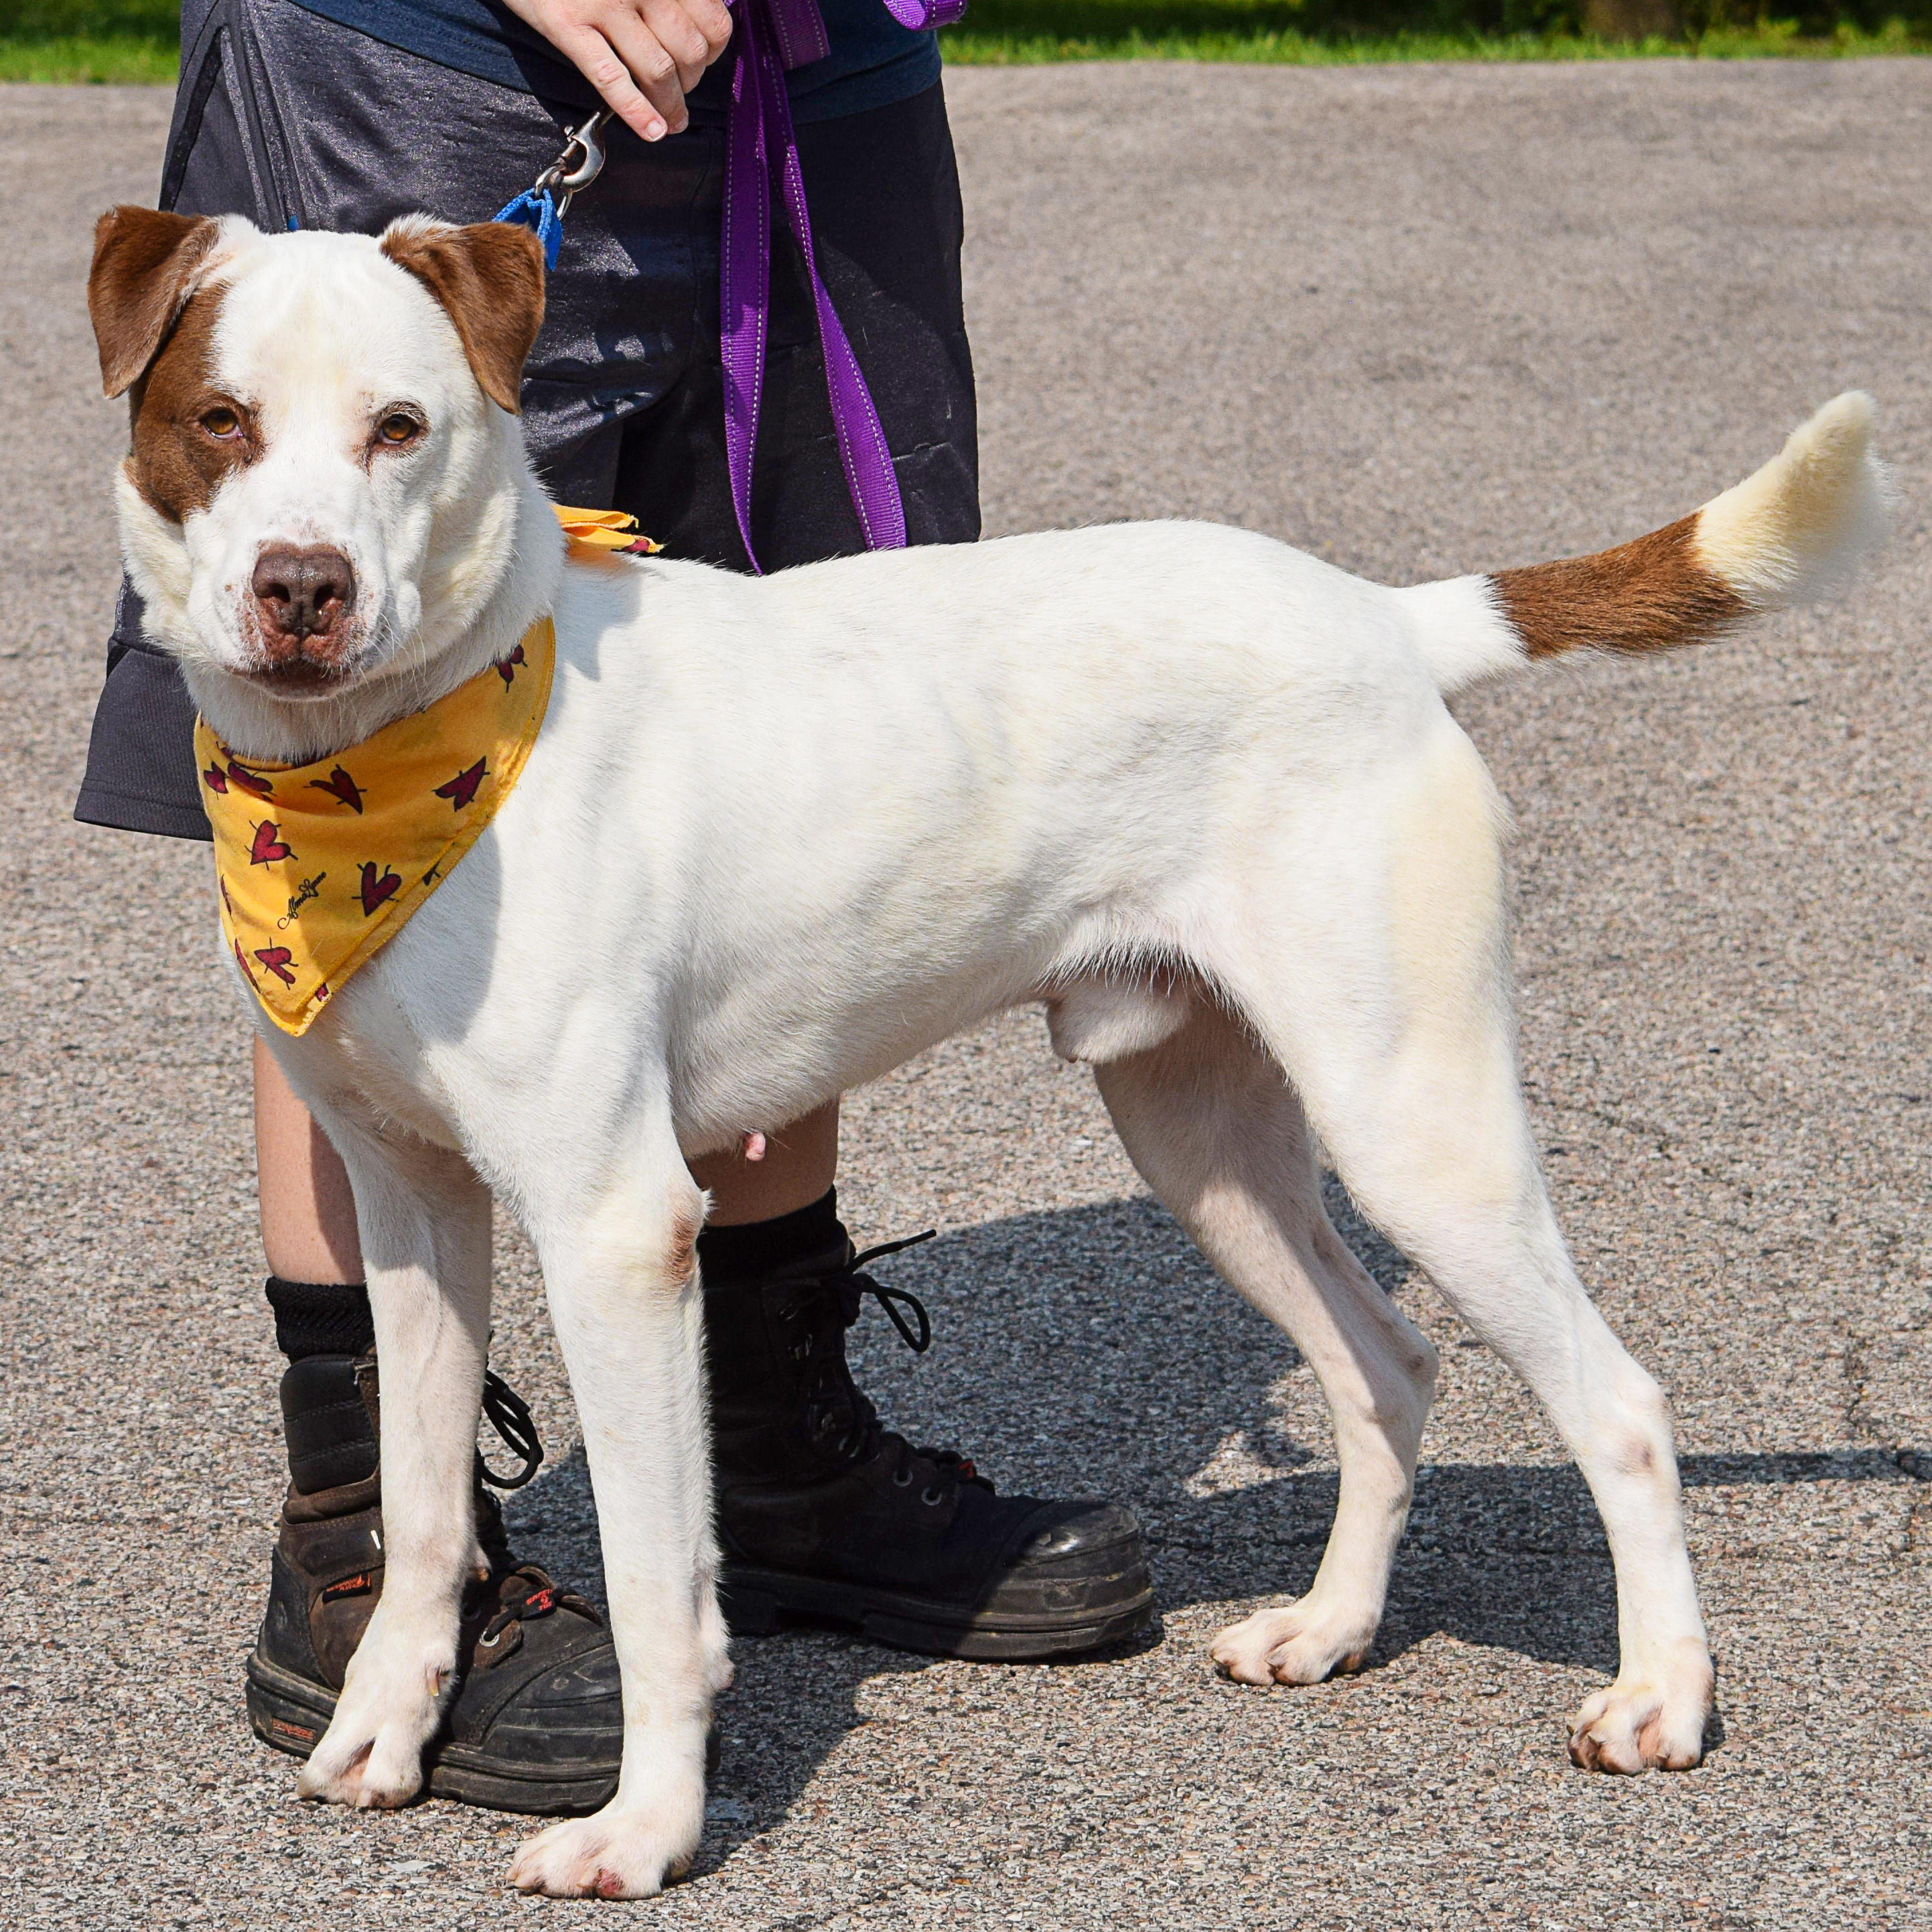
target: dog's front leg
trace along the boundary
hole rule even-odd
[[[510,1875],[519,1888],[558,1896],[649,1897],[688,1868],[702,1832],[706,1746],[713,1696],[730,1681],[724,1627],[717,1608],[700,1295],[694,1256],[704,1198],[669,1144],[667,1160],[626,1179],[621,1200],[581,1204],[569,1221],[534,1226],[554,1323],[578,1405],[598,1509],[612,1629],[622,1674],[625,1737],[618,1791],[598,1814],[551,1827],[523,1846]]]
[[[471,1474],[490,1322],[490,1197],[460,1156],[412,1140],[386,1142],[356,1124],[330,1118],[323,1122],[352,1178],[375,1328],[381,1386],[380,1468],[386,1566],[382,1594],[353,1658],[332,1720],[298,1780],[303,1795],[362,1807],[400,1805],[421,1788],[421,1754],[440,1724],[442,1700],[456,1672],[461,1592],[476,1558]]]

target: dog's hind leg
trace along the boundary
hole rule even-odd
[[[680,1158],[667,1120],[640,1158],[562,1178],[557,1199],[526,1201],[555,1328],[572,1381],[597,1504],[612,1632],[621,1671],[625,1736],[618,1790],[598,1814],[555,1825],[522,1846],[509,1876],[519,1888],[558,1896],[649,1897],[688,1868],[702,1832],[706,1744],[712,1697],[730,1680],[724,1626],[717,1607],[700,1298],[695,1254],[705,1201]]]
[[[1685,1544],[1668,1408],[1658,1384],[1628,1355],[1582,1288],[1556,1227],[1520,1091],[1508,968],[1498,804],[1475,751],[1446,715],[1424,726],[1401,754],[1369,772],[1335,808],[1348,837],[1298,836],[1249,862],[1246,903],[1221,935],[1222,982],[1288,1072],[1345,1182],[1367,1214],[1427,1272],[1472,1328],[1529,1384],[1569,1445],[1597,1501],[1615,1562],[1622,1658],[1616,1682],[1582,1707],[1570,1741],[1578,1763],[1622,1772],[1697,1762],[1712,1690],[1712,1672]]]
[[[400,1136],[378,1139],[366,1124],[317,1108],[354,1186],[381,1373],[380,1462],[386,1568],[382,1596],[352,1659],[331,1724],[298,1776],[303,1795],[363,1807],[398,1805],[414,1796],[422,1784],[421,1754],[440,1724],[441,1701],[456,1672],[461,1592],[476,1559],[471,1473],[488,1338],[490,1296],[490,1196],[460,1155]]]
[[[1280,1068],[1237,1022],[1204,1000],[1178,1032],[1151,1050],[1097,1066],[1096,1077],[1124,1142],[1144,1178],[1228,1282],[1290,1336],[1318,1377],[1333,1418],[1340,1472],[1340,1501],[1328,1544],[1310,1590],[1295,1603],[1261,1610],[1216,1637],[1212,1654],[1230,1674],[1244,1682],[1311,1683],[1361,1664],[1381,1621],[1390,1567],[1406,1519],[1420,1433],[1433,1392],[1436,1352],[1368,1276],[1330,1225],[1322,1202],[1311,1141],[1300,1105]]]

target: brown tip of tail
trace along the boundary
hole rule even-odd
[[[1496,572],[1492,579],[1505,615],[1532,658],[1592,649],[1637,654],[1710,640],[1750,614],[1745,601],[1698,559],[1694,539],[1699,517],[1694,514],[1658,531],[1595,554]]]

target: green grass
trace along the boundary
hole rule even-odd
[[[179,13],[176,0],[0,0],[0,82],[172,83],[178,68]]]
[[[103,37],[0,35],[0,82],[173,84],[177,74],[178,48],[176,41],[122,34]]]
[[[1395,62],[1574,60],[1612,58],[1832,58],[1932,52],[1932,0],[1890,0],[1910,18],[1886,19],[1884,0],[1786,0],[1805,10],[1800,20],[1724,25],[1734,0],[1685,0],[1694,30],[1682,39],[1608,44],[1577,33],[1576,0],[974,0],[964,23],[941,37],[946,58],[958,64],[1031,64],[1070,60],[1160,58],[1321,65]],[[172,0],[0,0],[0,82],[172,83],[178,63],[178,10]]]
[[[946,60],[962,65],[1034,64],[1077,60],[1166,59],[1320,66],[1390,62],[1568,61],[1638,58],[1840,58],[1932,52],[1932,34],[1894,20],[1874,33],[1846,23],[1827,34],[1804,35],[1794,22],[1712,28],[1676,40],[1654,37],[1636,43],[1610,42],[1563,31],[1487,33],[1476,31],[1306,32],[1294,23],[1298,8],[1271,0],[1226,4],[1148,4],[1148,0],[975,0],[965,22],[941,37]]]

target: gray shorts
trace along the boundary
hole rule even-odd
[[[523,390],[524,432],[537,464],[560,501],[628,510],[670,554],[745,568],[726,471],[717,286],[724,154],[722,130],[697,125],[652,146],[615,128],[604,176],[573,207]],[[215,0],[184,52],[159,204],[188,213],[243,213],[263,228],[375,232],[397,215],[422,210],[457,222],[488,220],[548,164],[583,109],[462,74],[278,0]],[[819,266],[870,386],[898,475],[911,543],[971,542],[979,535],[975,401],[960,290],[961,204],[944,100],[938,86],[904,101],[797,129]],[[862,549],[832,428],[812,308],[795,246],[775,220],[769,362],[754,470],[752,527],[768,570]],[[124,584],[76,817],[85,821],[180,837],[208,836],[194,782],[191,706],[172,663],[142,639],[139,601]]]

